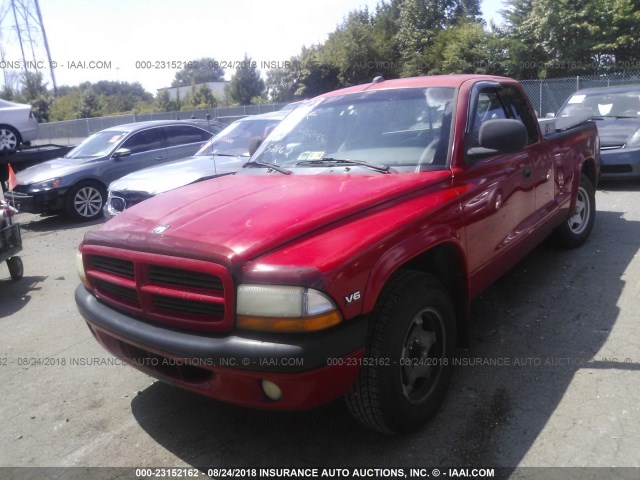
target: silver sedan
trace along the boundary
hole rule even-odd
[[[38,132],[38,123],[33,115],[31,105],[15,103],[0,99],[0,151],[15,151],[21,144],[28,143],[37,138]]]

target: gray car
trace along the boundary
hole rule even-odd
[[[287,116],[290,110],[274,112],[251,116],[233,122],[203,146],[193,157],[134,172],[115,181],[109,186],[108,199],[104,209],[105,216],[109,218],[142,201],[163,192],[196,182],[237,172],[249,158],[249,145],[252,139],[264,139],[274,127]]]
[[[605,179],[624,178],[640,178],[640,85],[621,86],[585,89],[578,91],[571,95],[560,109],[557,116],[556,127],[563,128],[589,119],[595,121],[598,128],[601,147],[601,178]]]
[[[102,130],[89,137],[65,156],[36,165],[19,172],[16,176],[18,184],[12,191],[4,193],[6,197],[21,211],[45,214],[63,212],[76,219],[89,220],[100,216],[107,197],[107,186],[113,181],[134,171],[193,155],[205,142],[223,128],[218,122],[193,121],[152,121],[121,125]]]

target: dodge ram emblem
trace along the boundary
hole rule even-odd
[[[152,229],[152,233],[157,234],[162,234],[172,226],[166,224],[164,225],[160,225]]]

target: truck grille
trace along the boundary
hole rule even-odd
[[[203,261],[90,245],[82,247],[85,271],[94,293],[98,299],[116,309],[127,312],[136,318],[153,323],[161,323],[182,329],[218,332],[232,329],[235,300],[233,284],[228,271],[220,265]]]

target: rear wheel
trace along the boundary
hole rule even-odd
[[[567,248],[575,248],[581,246],[586,240],[590,234],[595,221],[596,204],[594,187],[589,179],[586,175],[581,174],[575,208],[568,220],[559,226],[556,231],[556,237],[561,245]]]
[[[452,373],[453,355],[456,343],[456,326],[454,309],[448,293],[440,281],[432,275],[410,271],[400,271],[392,277],[383,291],[371,317],[365,356],[358,378],[346,398],[349,409],[356,419],[369,428],[386,433],[398,433],[419,429],[433,416],[444,398]]]
[[[13,127],[7,126],[0,126],[0,151],[8,151],[12,152],[16,150],[20,143],[20,136],[18,132]]]
[[[104,205],[106,197],[106,193],[103,187],[96,183],[92,182],[81,182],[70,189],[67,198],[67,214],[71,217],[80,220],[92,220],[98,218],[102,213],[102,209]]]

